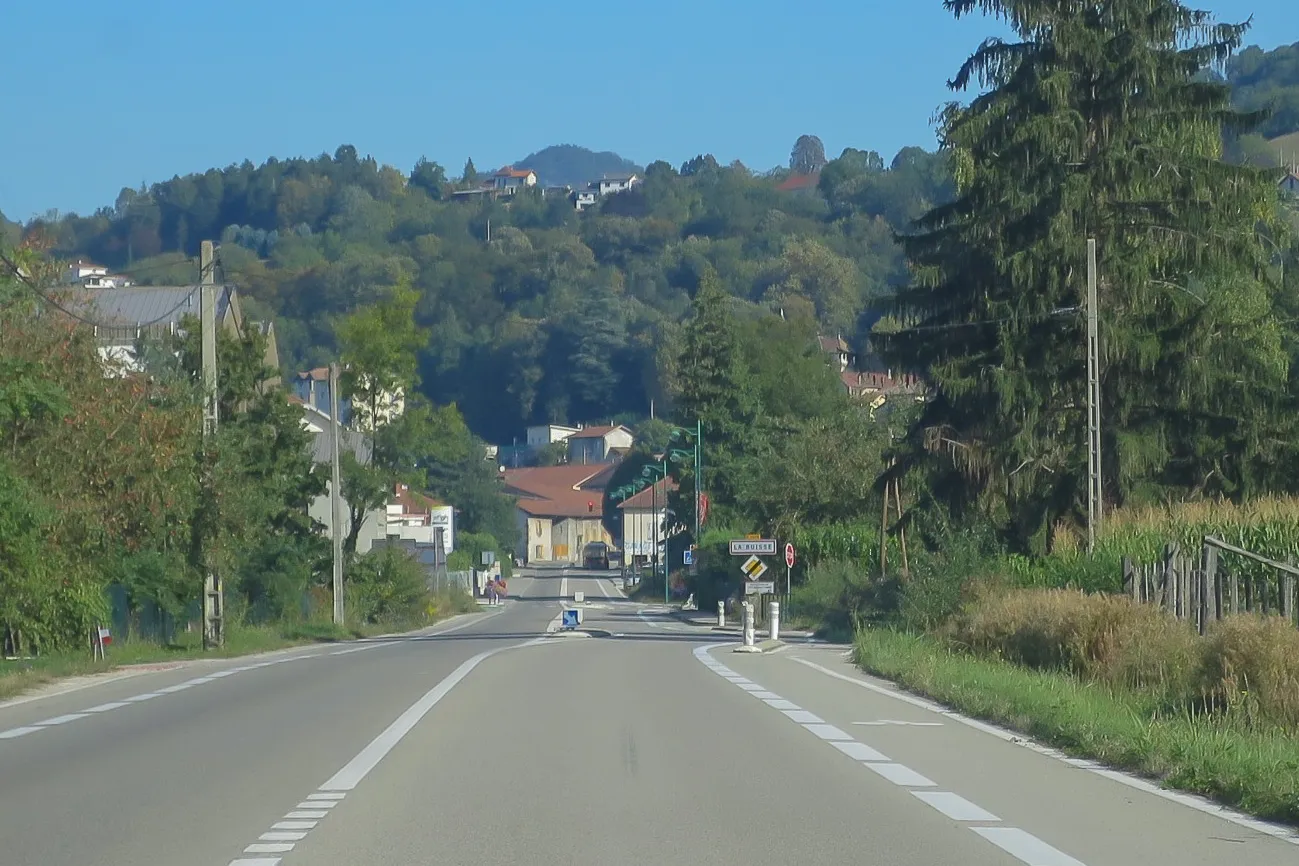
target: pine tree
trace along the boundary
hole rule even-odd
[[[709,265],[703,274],[693,302],[693,318],[686,324],[683,344],[677,367],[679,393],[676,406],[679,420],[683,427],[692,428],[697,421],[702,422],[705,433],[703,488],[718,508],[719,519],[724,519],[726,506],[733,503],[742,478],[744,460],[752,457],[760,441],[759,428],[761,421],[758,401],[744,356],[739,333],[730,313],[730,300],[716,273]],[[684,510],[678,510],[678,519],[687,523],[693,516],[690,496],[694,488],[689,466],[677,465],[677,472],[682,475]]]
[[[1241,495],[1271,484],[1269,445],[1278,422],[1274,409],[1289,373],[1257,225],[1275,212],[1275,185],[1265,173],[1222,161],[1223,129],[1246,129],[1260,118],[1232,111],[1227,88],[1198,74],[1224,61],[1239,46],[1247,25],[1222,25],[1174,0],[1116,0],[1103,4],[1046,0],[945,0],[957,17],[979,10],[1008,21],[1020,41],[985,40],[949,85],[958,92],[977,82],[987,89],[967,106],[948,105],[939,130],[959,187],[955,202],[932,210],[902,242],[914,266],[915,281],[897,298],[903,330],[880,341],[892,366],[924,372],[933,384],[933,395],[911,433],[909,466],[933,454],[935,494],[958,510],[977,505],[995,514],[1018,545],[1039,550],[1052,521],[1078,512],[1086,492],[1084,319],[1086,238],[1096,238],[1099,252],[1104,484],[1108,502],[1182,489]]]

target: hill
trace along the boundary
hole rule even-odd
[[[1265,52],[1256,46],[1248,47],[1230,60],[1227,69],[1227,80],[1233,91],[1233,101],[1238,107],[1249,110],[1268,109],[1273,113],[1256,132],[1265,139],[1272,139],[1299,131],[1299,43]]]
[[[528,168],[537,172],[539,182],[544,185],[582,187],[607,175],[616,175],[642,172],[644,168],[612,152],[597,152],[572,144],[549,146],[527,156],[515,163],[517,168]]]

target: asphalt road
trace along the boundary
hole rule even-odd
[[[310,649],[135,676],[0,709],[0,865],[155,864],[367,866],[445,864],[879,864],[883,866],[1157,866],[1161,864],[1256,866],[1299,863],[1299,841],[1274,828],[1227,817],[1016,741],[915,700],[850,668],[838,648],[797,644],[764,656],[733,653],[732,635],[677,622],[658,606],[627,602],[611,581],[575,572],[547,572],[512,580],[508,604],[441,625],[426,634]],[[586,593],[585,624],[610,637],[543,637],[563,594]]]

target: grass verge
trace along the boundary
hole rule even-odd
[[[859,631],[853,656],[860,667],[972,716],[1002,724],[1076,756],[1096,759],[1113,767],[1133,771],[1175,789],[1205,795],[1260,818],[1299,826],[1299,742],[1282,731],[1247,730],[1232,722],[1201,716],[1163,716],[1155,698],[1107,684],[1083,682],[1071,674],[1030,670],[1006,662],[955,652],[935,638],[873,628]]]
[[[331,622],[299,623],[261,626],[240,626],[228,629],[224,648],[204,653],[199,632],[179,633],[173,643],[166,645],[145,641],[127,641],[111,644],[105,661],[91,660],[88,652],[53,654],[32,659],[0,660],[0,700],[7,699],[63,678],[104,673],[126,666],[164,663],[202,658],[232,658],[319,643],[333,642],[420,629],[457,614],[477,610],[477,604],[468,595],[433,599],[422,617],[355,626],[337,626]]]

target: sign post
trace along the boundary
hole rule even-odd
[[[790,595],[792,587],[792,569],[795,563],[795,549],[792,543],[786,543],[784,550],[784,557],[787,568],[787,590],[786,592],[787,600]]]

